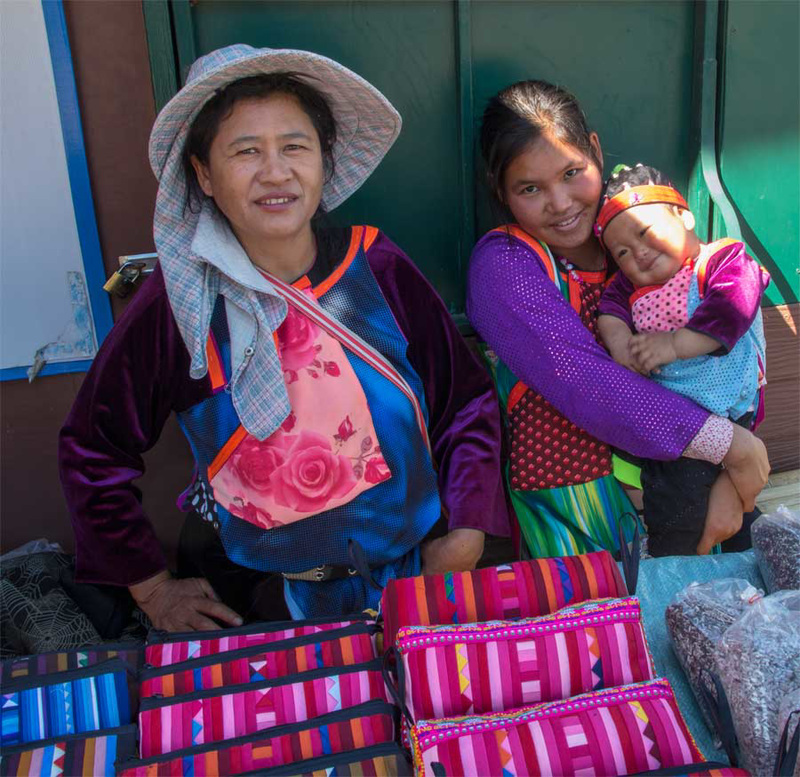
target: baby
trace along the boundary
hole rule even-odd
[[[658,170],[641,165],[617,169],[608,182],[594,231],[620,268],[601,299],[598,323],[599,333],[614,360],[697,402],[710,411],[752,429],[763,417],[763,387],[765,383],[765,351],[760,301],[770,277],[747,253],[743,242],[724,239],[705,245],[694,234],[695,220],[682,196]],[[649,551],[653,556],[707,554],[715,544],[736,534],[743,524],[742,503],[730,479],[720,466],[685,457],[674,461],[643,461],[641,475]],[[746,528],[760,514],[756,511],[743,517]],[[741,532],[744,547],[749,547],[748,532]]]

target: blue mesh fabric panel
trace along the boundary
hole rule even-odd
[[[384,568],[374,570],[375,581],[383,584],[391,577],[419,573],[419,544],[441,514],[435,471],[408,400],[391,382],[344,349],[366,395],[383,456],[393,477],[359,494],[352,502],[285,526],[264,530],[232,515],[217,503],[211,507],[229,558],[240,565],[265,571],[299,572],[322,564],[349,565],[348,539],[359,541],[371,566]],[[419,397],[427,418],[422,382],[406,357],[407,345],[367,263],[362,249],[340,280],[319,300],[324,307],[389,359]],[[196,454],[207,501],[211,493],[206,476],[207,466],[238,426],[230,395],[223,391],[182,414],[182,424]],[[292,595],[308,617],[330,612],[351,612],[376,603],[378,592],[369,589],[359,577],[325,584],[292,583]],[[230,369],[229,348],[226,353],[226,372]],[[219,341],[223,339],[218,329],[214,331]]]

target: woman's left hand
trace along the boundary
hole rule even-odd
[[[422,574],[426,575],[457,571],[468,571],[474,569],[483,554],[484,540],[484,532],[475,529],[464,528],[453,530],[441,537],[426,542],[421,548],[422,562]]]

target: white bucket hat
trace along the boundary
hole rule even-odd
[[[154,237],[172,311],[191,358],[190,376],[199,379],[207,373],[206,343],[215,300],[220,293],[252,316],[256,326],[255,350],[247,364],[236,370],[229,389],[242,425],[258,439],[265,439],[282,423],[290,409],[280,365],[271,336],[286,316],[286,303],[271,291],[271,285],[251,267],[238,243],[232,251],[240,254],[238,265],[216,262],[198,251],[195,238],[202,220],[204,234],[215,230],[209,227],[214,209],[206,205],[199,214],[187,209],[188,185],[181,159],[190,127],[203,106],[221,89],[240,79],[269,73],[292,72],[326,96],[337,124],[337,139],[332,150],[335,172],[323,186],[322,203],[329,212],[353,194],[372,173],[400,134],[401,116],[379,91],[352,71],[330,59],[310,52],[284,49],[258,49],[238,43],[206,54],[193,64],[184,87],[164,107],[155,121],[149,144],[150,164],[159,182],[154,221]],[[227,226],[216,226],[222,246]],[[228,271],[238,266],[239,272]]]

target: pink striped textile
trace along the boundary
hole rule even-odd
[[[316,669],[347,666],[366,662],[377,658],[374,637],[375,625],[362,623],[343,630],[332,630],[299,639],[304,644],[297,644],[297,638],[220,654],[204,660],[193,659],[185,662],[155,669],[145,669],[141,675],[141,696],[146,698],[156,695],[168,697],[204,690],[275,679]]]
[[[396,646],[404,667],[406,702],[415,720],[497,712],[535,703],[565,699],[582,693],[654,679],[655,672],[642,625],[638,598],[598,600],[562,609],[553,614],[537,618],[462,625],[402,627],[397,633]]]
[[[251,627],[245,629],[223,630],[215,632],[213,637],[200,637],[181,640],[159,642],[147,645],[145,652],[145,663],[152,667],[163,667],[184,661],[274,642],[323,632],[365,622],[364,620],[351,621],[345,620],[336,622],[288,626],[282,629],[272,629],[269,624],[264,624],[264,630]]]
[[[445,775],[563,775],[629,775],[656,769],[700,763],[704,760],[681,716],[668,681],[660,679],[581,695],[564,701],[552,702],[502,713],[419,722],[411,730],[415,775],[434,775],[433,764],[440,763]]]
[[[134,760],[118,765],[118,777],[168,777],[191,774],[197,777],[208,775],[232,775],[273,768],[304,760],[337,754],[393,741],[395,731],[393,707],[381,702],[372,702],[338,713],[318,718],[293,727],[270,730],[240,739],[213,744],[142,761]]]
[[[216,691],[195,693],[187,697],[144,700],[139,716],[141,758],[147,758],[185,748],[252,734],[278,726],[301,722],[316,716],[349,708],[373,699],[388,700],[379,661],[368,663],[331,671],[324,676],[302,680],[302,675],[246,686],[235,686],[227,693]]]
[[[560,558],[544,558],[466,572],[456,572],[390,580],[385,587],[381,601],[381,609],[384,619],[384,643],[387,648],[393,645],[396,631],[403,626],[416,625],[463,624],[517,618],[535,617],[551,613],[568,605],[594,599],[628,596],[628,592],[615,562],[608,550]]]

